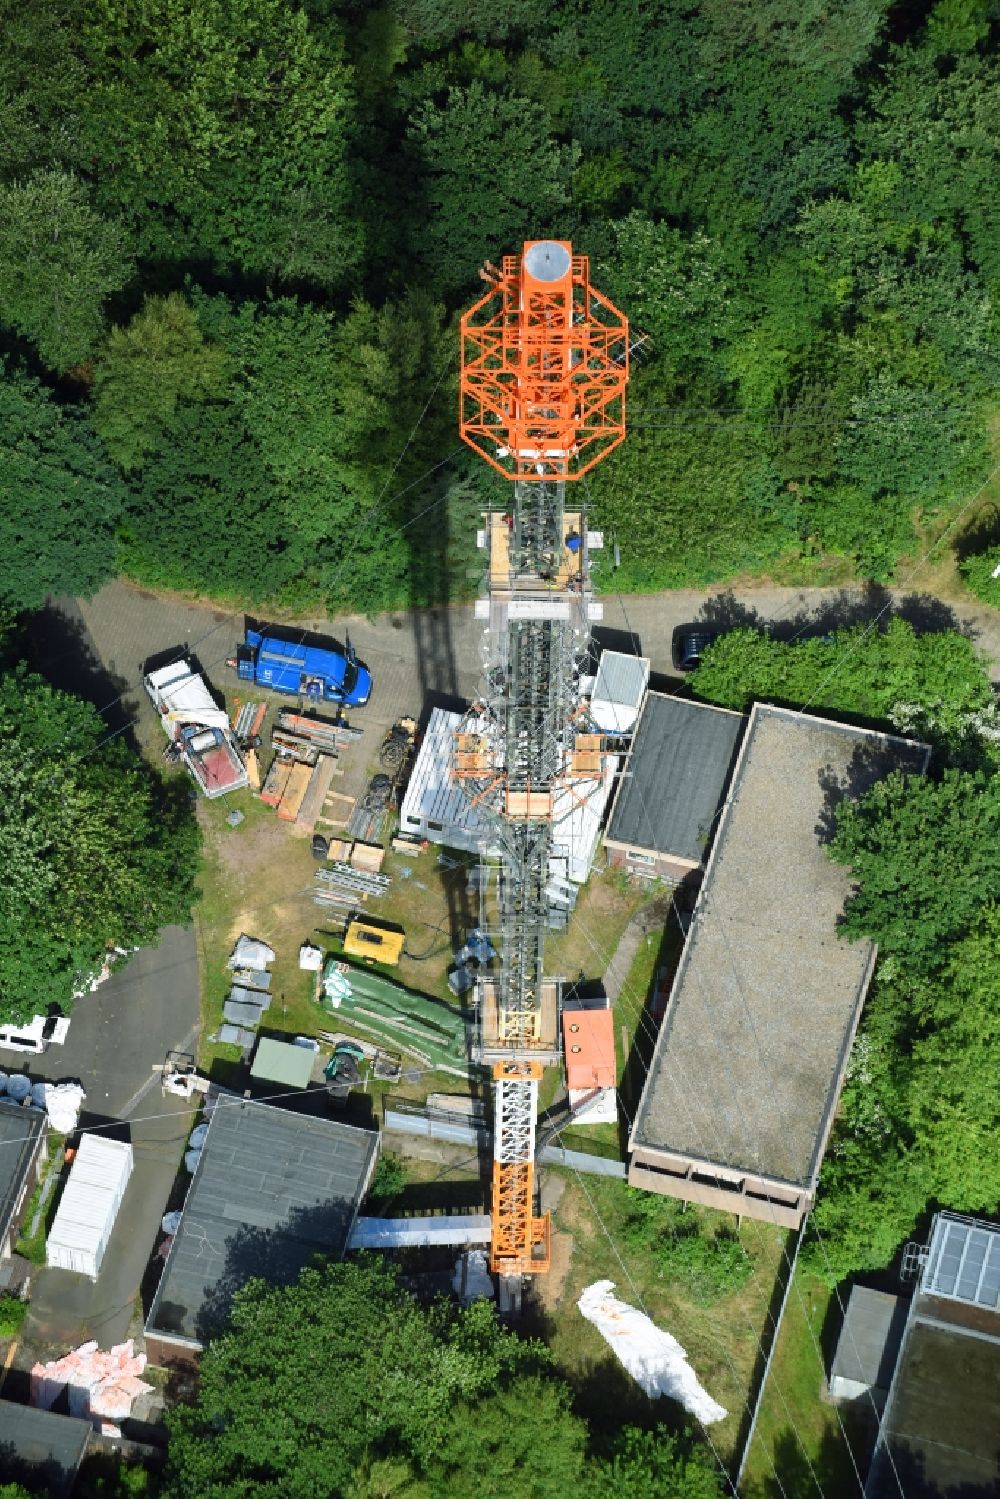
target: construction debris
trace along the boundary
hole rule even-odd
[[[92,1420],[97,1428],[109,1434],[105,1422],[121,1422],[129,1417],[136,1399],[153,1391],[154,1387],[139,1378],[146,1368],[146,1354],[134,1352],[134,1340],[130,1340],[101,1352],[96,1341],[87,1342],[57,1360],[33,1365],[30,1377],[30,1405],[43,1410],[50,1410],[64,1390],[68,1390],[69,1411],[72,1416]]]
[[[346,824],[348,832],[354,839],[369,843],[377,842],[381,837],[393,799],[393,780],[389,775],[379,773],[372,778],[368,787]]]

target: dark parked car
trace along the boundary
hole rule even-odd
[[[312,838],[311,845],[312,857],[318,861],[325,861],[329,855],[329,841],[321,834],[315,833]]]
[[[699,665],[704,651],[718,639],[720,632],[695,623],[679,626],[674,630],[672,640],[672,662],[675,670],[684,673],[692,671]]]

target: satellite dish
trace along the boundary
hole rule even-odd
[[[540,241],[531,245],[523,255],[523,267],[533,279],[544,282],[552,282],[562,279],[571,269],[571,256],[565,246],[557,242],[547,241]]]

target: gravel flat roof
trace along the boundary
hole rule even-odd
[[[852,887],[850,873],[830,859],[823,844],[837,800],[862,794],[894,768],[920,773],[927,763],[925,745],[757,703],[748,727],[634,1123],[630,1146],[670,1152],[802,1186],[811,1186],[820,1163],[827,1128],[874,958],[873,943],[839,939],[836,926]]]

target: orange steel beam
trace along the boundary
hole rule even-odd
[[[535,1110],[537,1106],[537,1085],[544,1071],[539,1062],[511,1059],[493,1065],[493,1076],[496,1092],[494,1159],[492,1182],[492,1231],[490,1265],[493,1272],[509,1274],[542,1273],[550,1268],[550,1216],[533,1216]]]
[[[625,438],[625,386],[628,378],[629,346],[627,318],[590,284],[588,257],[574,255],[568,241],[526,241],[521,256],[505,256],[490,290],[461,318],[460,436],[499,472],[509,478],[524,481],[572,480],[582,477]]]

